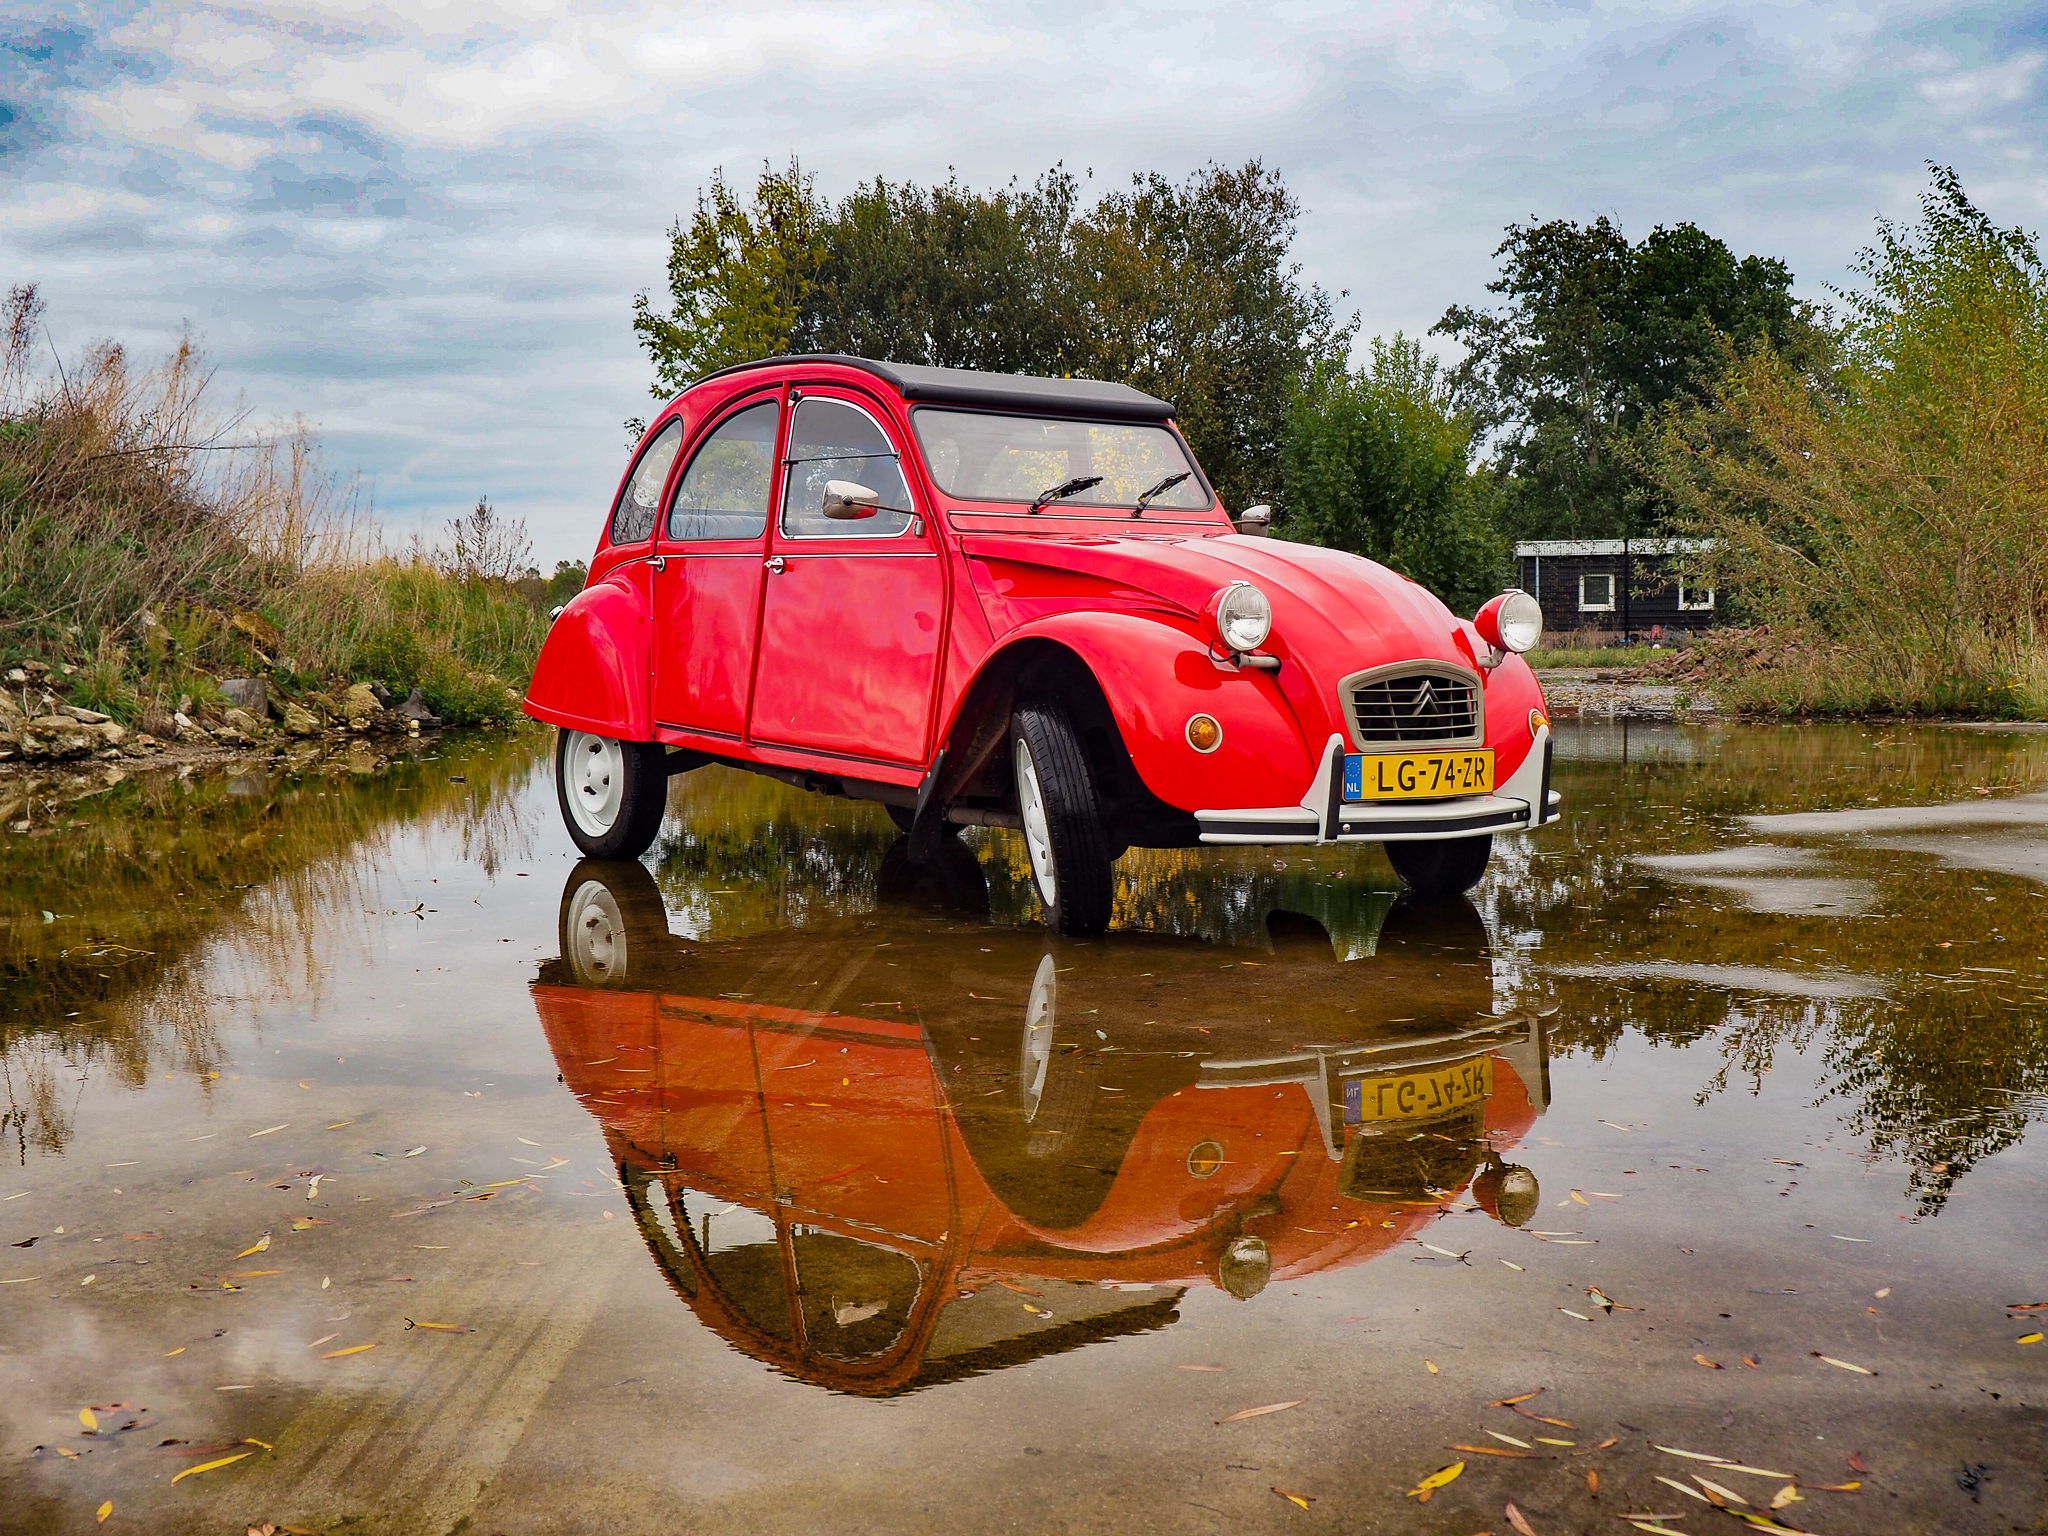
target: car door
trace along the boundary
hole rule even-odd
[[[760,605],[764,547],[776,479],[775,464],[781,409],[777,393],[748,398],[727,412],[695,448],[672,496],[659,541],[660,567],[654,577],[655,644],[654,715],[657,724],[738,740],[744,735]]]
[[[791,417],[780,508],[768,564],[749,732],[754,741],[897,763],[923,764],[946,611],[946,576],[930,529],[916,507],[892,433],[852,392],[805,390]],[[842,522],[822,515],[826,485],[833,480],[854,482],[878,493],[879,510],[867,518]]]

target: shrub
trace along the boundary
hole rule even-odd
[[[349,670],[355,680],[379,682],[401,697],[419,686],[428,663],[427,650],[414,630],[394,624],[382,624],[373,628],[356,644]]]

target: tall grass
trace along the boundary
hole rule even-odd
[[[189,340],[160,363],[140,367],[120,345],[102,343],[74,367],[35,371],[42,308],[33,288],[15,288],[7,297],[0,365],[0,661],[34,659],[73,666],[72,695],[127,721],[162,713],[184,693],[204,703],[224,675],[268,675],[286,692],[374,678],[403,693],[418,685],[437,714],[460,721],[510,713],[508,686],[524,686],[546,627],[537,603],[500,580],[440,562],[422,545],[401,556],[385,551],[353,485],[323,468],[316,436],[303,420],[259,425],[246,409],[217,407],[209,368]]]
[[[2031,234],[1998,228],[1970,202],[1954,173],[1937,168],[1915,226],[1880,225],[1878,242],[1856,264],[1868,286],[1841,295],[1848,312],[1834,366],[1805,374],[1765,346],[1736,358],[1706,404],[1673,415],[1654,453],[1657,475],[1698,531],[1723,543],[1706,577],[1734,590],[1768,627],[1768,643],[1709,649],[1724,658],[1711,682],[1724,705],[1809,713],[2041,715],[2048,700],[2048,275]]]

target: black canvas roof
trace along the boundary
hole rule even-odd
[[[829,363],[864,371],[892,385],[907,401],[981,407],[1120,420],[1160,422],[1174,417],[1174,405],[1123,384],[1076,378],[1059,379],[893,363],[836,354],[800,354],[773,357],[721,370],[705,377],[715,378],[745,370],[806,362]]]

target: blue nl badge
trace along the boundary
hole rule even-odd
[[[1343,1116],[1345,1124],[1354,1125],[1361,1123],[1362,1117],[1362,1084],[1360,1080],[1353,1079],[1343,1082]]]
[[[1355,801],[1363,798],[1362,781],[1362,754],[1346,754],[1344,761],[1343,784],[1342,793],[1344,800]]]

